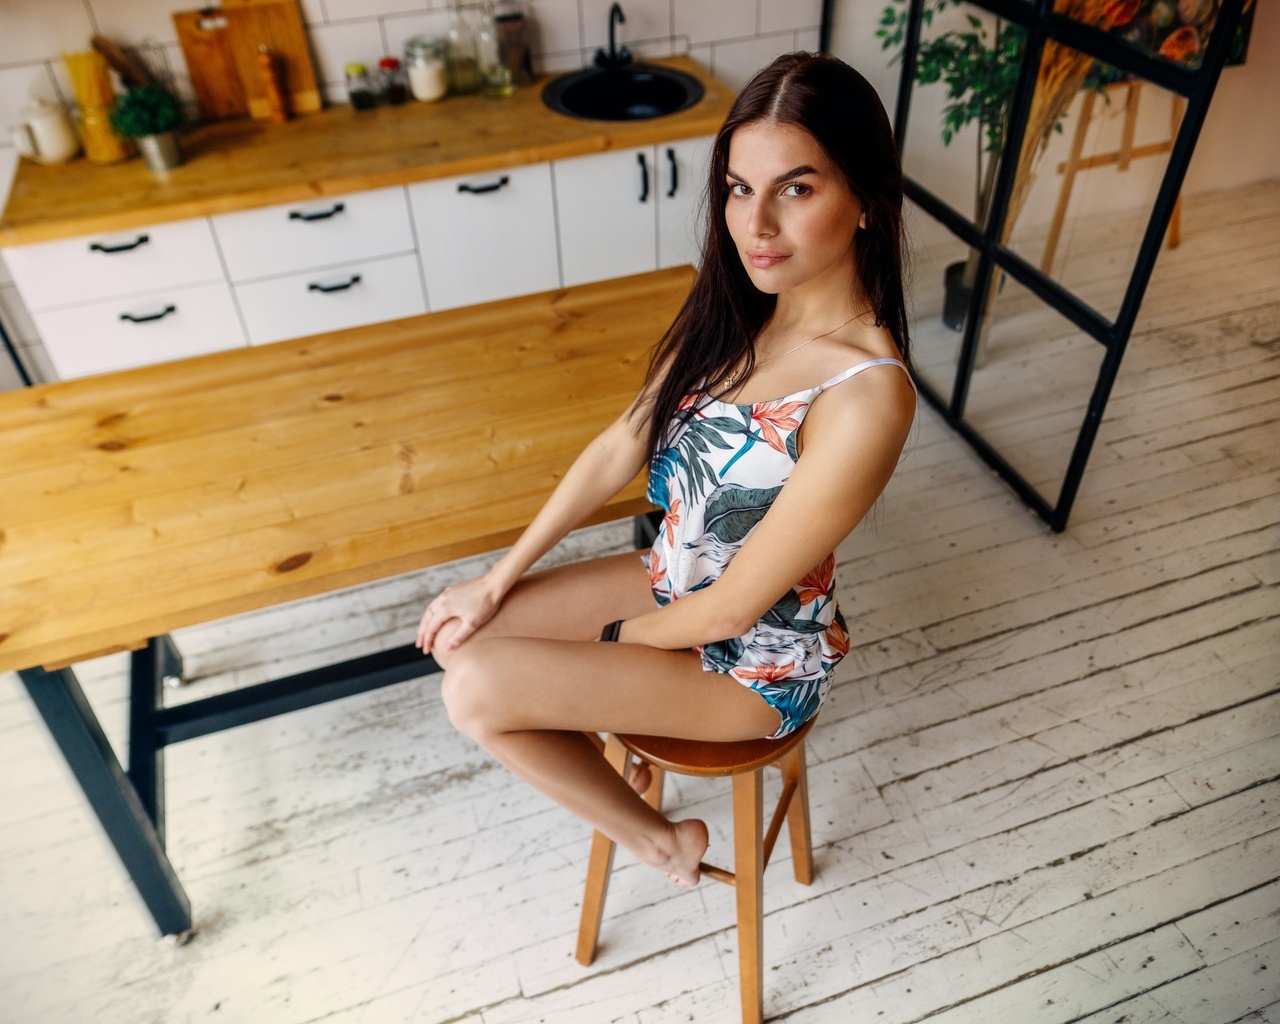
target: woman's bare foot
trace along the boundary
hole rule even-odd
[[[634,791],[643,796],[648,790],[652,782],[652,772],[649,764],[642,760],[637,759],[630,771],[629,784]]]
[[[697,885],[700,879],[700,866],[709,844],[709,834],[704,822],[697,819],[688,819],[670,824],[671,848],[652,863],[666,874],[669,879],[683,887],[692,887]]]

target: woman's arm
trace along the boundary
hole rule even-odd
[[[447,588],[428,606],[418,627],[417,646],[430,653],[439,628],[450,619],[458,619],[462,627],[450,637],[449,648],[455,647],[491,618],[514,583],[543,555],[630,482],[643,467],[648,457],[642,394],[627,411],[602,432],[579,455],[536,516],[515,543],[483,576]]]
[[[844,540],[875,502],[894,471],[915,415],[914,389],[901,369],[887,366],[832,387],[815,401],[804,420],[802,453],[788,481],[717,582],[653,612],[624,622],[618,640],[667,649],[681,649],[743,635],[793,586]]]

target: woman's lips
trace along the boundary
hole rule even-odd
[[[746,250],[748,260],[752,266],[761,269],[767,269],[789,258],[787,254],[769,250]]]

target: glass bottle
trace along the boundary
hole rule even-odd
[[[410,88],[416,100],[430,102],[443,98],[449,89],[446,68],[446,41],[430,36],[414,36],[407,40],[405,45],[406,61]]]
[[[398,58],[386,56],[379,60],[379,77],[382,95],[389,105],[400,105],[406,101],[408,93],[404,72]]]
[[[353,109],[358,111],[370,109],[375,106],[376,99],[366,66],[362,63],[354,62],[345,65],[344,70],[348,99]]]
[[[446,64],[450,92],[460,95],[472,94],[479,90],[480,86],[473,31],[461,7],[460,0],[451,0],[450,19],[446,42]]]
[[[532,83],[532,68],[528,30],[528,20],[520,0],[496,0],[494,7],[494,17],[498,28],[504,62],[511,73],[513,86],[524,86]]]
[[[498,99],[509,97],[513,91],[511,71],[504,61],[500,35],[494,17],[492,0],[485,0],[476,32],[477,55],[483,95],[487,98]]]

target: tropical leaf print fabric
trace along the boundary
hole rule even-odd
[[[797,435],[809,406],[819,393],[868,367],[899,360],[879,359],[861,363],[819,386],[774,401],[737,405],[700,395],[685,401],[668,433],[665,446],[651,458],[648,498],[664,510],[663,523],[647,559],[653,593],[661,606],[714,583],[772,505],[798,459]],[[704,645],[700,651],[704,669],[730,674],[759,693],[783,715],[782,736],[815,714],[829,689],[832,671],[849,650],[849,633],[834,596],[834,553],[807,574],[771,608],[746,635]]]

